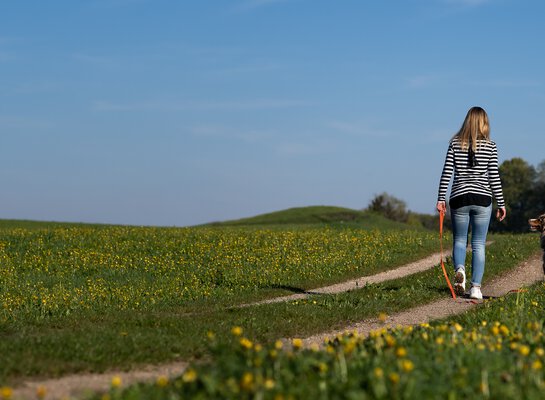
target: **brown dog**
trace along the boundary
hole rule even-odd
[[[535,219],[529,219],[528,222],[530,226],[530,230],[532,231],[536,231],[541,233],[541,236],[540,241],[541,247],[544,251],[543,260],[543,265],[544,275],[545,273],[545,214],[542,214],[542,215]]]

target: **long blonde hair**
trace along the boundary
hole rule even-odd
[[[462,126],[455,136],[460,140],[462,149],[467,150],[470,146],[473,151],[477,151],[477,140],[481,139],[490,140],[490,129],[489,120],[486,111],[480,107],[472,107],[468,112]]]

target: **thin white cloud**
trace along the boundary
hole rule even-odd
[[[431,75],[420,75],[412,77],[407,79],[407,84],[409,88],[413,88],[415,89],[428,87],[432,86],[440,81],[440,79],[438,76],[429,74]]]
[[[221,138],[239,141],[247,143],[256,143],[268,141],[275,136],[275,132],[268,130],[263,130],[253,129],[249,130],[235,129],[231,127],[216,125],[202,124],[204,125],[196,125],[190,128],[189,131],[193,136],[203,138]]]
[[[297,142],[285,142],[283,143],[277,144],[274,148],[277,155],[289,157],[304,156],[320,155],[332,152],[332,148],[331,144],[325,143]]]
[[[26,93],[24,94],[33,93],[43,93],[50,92],[58,90],[62,86],[60,83],[50,82],[24,82],[15,87],[14,92],[19,93]]]
[[[119,7],[131,6],[150,2],[150,0],[96,0],[91,4],[98,7],[108,8]]]
[[[81,53],[76,53],[71,56],[77,61],[95,66],[108,68],[120,65],[118,61],[110,57],[92,55]]]
[[[374,128],[370,123],[366,122],[358,122],[336,121],[332,121],[327,123],[327,127],[339,133],[346,134],[351,136],[362,137],[371,137],[386,138],[394,136],[394,133],[390,131],[378,128]]]
[[[294,1],[292,0],[246,0],[236,5],[235,10],[238,11],[247,11],[255,9],[266,6],[268,6],[279,3],[285,3],[289,1]]]
[[[493,80],[486,80],[472,81],[467,83],[473,86],[480,86],[496,88],[536,88],[542,86],[542,82],[537,80],[515,79],[497,79]]]
[[[490,3],[492,1],[490,0],[441,0],[445,3],[453,5],[468,7],[474,7],[482,5],[486,3]]]
[[[210,72],[210,75],[219,76],[223,76],[243,74],[266,73],[271,72],[278,71],[283,68],[278,64],[270,63],[256,63],[254,64],[242,65],[231,67],[229,67],[214,71]]]
[[[257,99],[248,101],[220,101],[216,102],[212,101],[191,101],[166,103],[162,102],[148,102],[124,104],[122,103],[114,103],[107,101],[96,101],[92,107],[98,111],[171,111],[200,110],[239,111],[254,110],[275,109],[312,106],[313,103],[303,100],[281,99]]]
[[[333,150],[335,144],[326,138],[317,138],[313,135],[313,140],[307,140],[308,135],[303,133],[284,132],[279,130],[265,129],[248,129],[219,125],[212,125],[205,124],[192,126],[187,131],[194,137],[205,140],[223,140],[247,144],[254,146],[259,146],[272,152],[278,156],[285,157],[308,156],[329,153]]]
[[[24,117],[0,115],[0,129],[7,131],[14,129],[22,129],[37,130],[52,127],[51,123],[46,121],[38,120],[33,119]]]
[[[13,60],[16,58],[13,54],[6,52],[1,52],[0,50],[0,62],[8,62]]]

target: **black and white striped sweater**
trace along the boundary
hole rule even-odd
[[[462,150],[461,145],[461,141],[455,137],[450,141],[440,181],[438,196],[438,201],[445,201],[447,191],[452,176],[454,173],[454,180],[451,190],[450,199],[463,195],[472,194],[494,197],[498,207],[504,207],[504,201],[501,182],[498,169],[498,158],[496,145],[493,141],[481,140],[477,140],[476,162],[474,166],[470,167],[468,150]]]

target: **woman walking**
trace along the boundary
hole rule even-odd
[[[480,107],[472,107],[468,112],[461,128],[451,140],[449,144],[439,186],[437,208],[438,212],[446,212],[446,194],[452,176],[454,175],[449,201],[454,238],[453,247],[453,262],[455,271],[454,290],[459,295],[465,294],[466,282],[465,261],[468,232],[471,225],[471,237],[472,261],[470,298],[477,299],[482,299],[482,294],[480,289],[485,266],[485,243],[492,211],[492,195],[495,199],[498,207],[496,216],[500,222],[505,218],[506,213],[498,167],[497,145],[490,139],[490,130],[488,117],[484,109]]]

